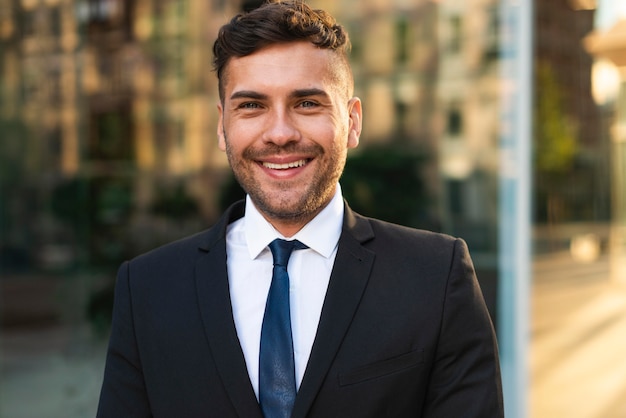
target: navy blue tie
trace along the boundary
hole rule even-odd
[[[289,279],[287,269],[288,261],[293,250],[308,248],[298,240],[288,241],[277,239],[268,244],[273,256],[274,262],[272,281],[268,295],[261,333],[259,370],[259,402],[265,418],[287,418],[291,415],[296,395],[294,356],[290,315],[289,290]]]

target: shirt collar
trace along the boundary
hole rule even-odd
[[[290,239],[297,239],[324,257],[329,258],[337,245],[342,229],[344,208],[342,194],[339,184],[337,184],[336,192],[329,204],[312,220]],[[245,225],[245,239],[251,259],[258,257],[271,241],[277,238],[286,239],[262,216],[253,203],[249,196],[246,196],[246,202],[244,219]]]

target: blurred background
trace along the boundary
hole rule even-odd
[[[468,242],[501,345],[508,417],[618,418],[626,416],[626,192],[626,3],[621,0],[327,0],[308,2],[331,12],[350,30],[357,94],[364,102],[364,130],[360,147],[351,153],[341,187],[354,209],[366,215],[461,236]],[[216,80],[211,68],[211,46],[218,27],[237,12],[259,6],[259,0],[0,0],[0,418],[94,417],[103,371],[116,269],[124,259],[210,226],[226,206],[243,196],[216,144]]]

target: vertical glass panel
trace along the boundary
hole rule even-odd
[[[626,259],[624,231],[624,195],[626,174],[624,170],[624,77],[626,66],[626,8],[621,1],[602,0],[596,1],[536,1],[534,152],[534,242],[531,365],[531,412],[533,417],[617,417],[626,415],[626,369],[623,358],[626,347],[626,271],[623,267]]]
[[[242,196],[215,141],[217,88],[211,69],[211,36],[235,11],[257,7],[262,1],[140,0],[23,1],[0,4],[0,256],[0,362],[0,417],[93,417],[101,384],[116,269],[121,262],[166,242],[197,232],[214,223],[224,207]],[[357,212],[402,224],[449,233],[467,240],[490,312],[495,322],[499,279],[499,179],[501,172],[502,88],[500,53],[502,26],[499,0],[340,0],[311,0],[309,4],[330,10],[351,32],[356,92],[364,101],[365,129],[360,147],[350,154],[342,185],[347,200]],[[579,51],[566,58],[567,66],[540,72],[547,107],[557,114],[536,117],[536,121],[547,119],[546,136],[558,132],[557,142],[544,145],[557,151],[556,163],[547,157],[547,167],[568,168],[557,188],[551,177],[538,177],[536,190],[544,195],[545,223],[537,223],[538,265],[553,268],[569,256],[569,231],[576,230],[581,254],[598,247],[600,255],[584,268],[608,261],[607,248],[624,248],[623,218],[611,224],[612,206],[624,207],[623,180],[615,180],[624,170],[624,141],[617,136],[618,108],[562,96],[583,84],[581,56],[582,26],[577,27]],[[578,145],[583,131],[591,154],[581,154]],[[604,151],[594,150],[601,138],[612,138]],[[579,229],[573,220],[585,222],[594,229]],[[565,283],[559,280],[547,282],[551,287]],[[553,109],[560,101],[571,107]],[[596,110],[595,120],[584,112]],[[567,79],[567,88],[554,86]],[[541,293],[549,306],[549,293]],[[589,193],[590,187],[605,194]]]
[[[500,28],[499,53],[502,77],[499,81],[502,93],[501,114],[500,172],[498,207],[499,262],[498,327],[506,415],[510,417],[527,417],[527,386],[528,317],[530,246],[530,199],[531,99],[532,25],[531,18],[533,14],[532,3],[503,0],[500,5]]]

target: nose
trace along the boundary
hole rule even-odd
[[[298,141],[300,138],[300,132],[293,118],[288,111],[278,110],[269,113],[266,128],[263,137],[264,142],[269,143],[273,143],[280,146],[284,146],[290,142]]]

